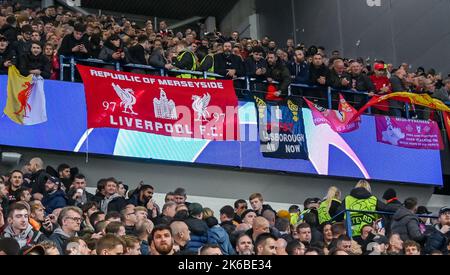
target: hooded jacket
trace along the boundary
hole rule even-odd
[[[44,205],[45,209],[46,215],[51,214],[55,209],[62,208],[66,206],[67,206],[67,200],[64,191],[60,190],[53,191],[55,192],[45,194],[42,200],[42,204]]]
[[[224,255],[233,255],[236,253],[235,252],[230,242],[230,239],[228,234],[225,230],[225,229],[218,225],[218,220],[214,217],[209,217],[209,218],[205,220],[208,225],[209,229],[208,230],[208,244],[215,244],[219,245]]]
[[[193,251],[194,252],[198,252],[199,247],[200,248],[208,242],[208,229],[209,229],[205,221],[192,217],[190,217],[185,221],[191,233],[190,235],[191,239],[188,243],[185,248],[185,250]]]
[[[364,188],[355,188],[351,190],[350,195],[351,196],[357,199],[367,199],[374,195],[371,194],[371,193]],[[378,199],[377,198],[376,209],[378,211],[394,212],[392,207],[388,206]],[[340,212],[346,209],[345,200],[344,200],[341,205],[338,212]]]
[[[35,245],[47,239],[46,238],[45,235],[38,231],[34,230],[32,226],[29,223],[28,225],[25,231],[24,231],[18,235],[15,234],[10,224],[5,229],[2,235],[3,238],[14,238],[18,243],[21,249],[22,247]]]
[[[421,233],[419,226],[419,219],[412,211],[407,209],[404,207],[400,207],[395,213],[392,221],[391,228],[392,234],[399,234],[402,240],[404,241],[408,240],[412,240],[417,242],[421,242],[425,239],[425,235]]]

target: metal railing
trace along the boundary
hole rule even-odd
[[[77,59],[73,57],[68,57],[61,55],[60,58],[60,80],[64,80],[64,69],[69,67],[70,73],[70,81],[75,82],[76,63],[80,62],[93,64],[101,66],[113,66],[115,70],[120,71],[124,68],[131,69],[137,69],[158,72],[160,76],[167,76],[170,74],[189,74],[206,79],[211,77],[213,78],[224,79],[225,77],[215,73],[195,71],[175,69],[170,70],[163,68],[157,68],[149,65],[133,64],[122,64],[119,62],[106,62],[102,60],[89,58],[90,59]],[[327,101],[328,109],[332,109],[333,105],[333,99],[332,95],[338,93],[344,93],[356,95],[363,95],[370,99],[370,94],[366,91],[344,90],[338,90],[331,87],[322,87],[311,85],[295,83],[291,83],[288,88],[288,95],[292,97],[292,88],[308,89],[315,90],[321,90],[326,89],[327,93]],[[238,81],[245,81],[245,90],[248,92],[252,92],[251,83],[256,83],[259,81],[255,78],[247,77],[239,77],[234,79]],[[410,112],[412,107],[407,103],[405,103],[405,114],[407,119],[411,118]],[[372,108],[368,108],[367,113],[372,114]],[[448,106],[450,106],[450,101],[444,103]],[[441,112],[441,121],[443,121],[443,117]],[[271,82],[274,84],[280,84],[277,82]],[[269,83],[266,81],[261,81],[264,83]]]
[[[331,221],[334,221],[343,214],[345,214],[345,222],[347,234],[351,239],[353,236],[353,230],[352,228],[353,226],[351,218],[351,213],[357,213],[368,214],[386,216],[392,216],[396,213],[395,212],[375,211],[367,211],[359,210],[345,209],[340,212],[333,217],[332,217]],[[416,214],[417,217],[424,218],[437,219],[440,217],[435,216],[427,215]]]

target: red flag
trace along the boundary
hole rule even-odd
[[[280,101],[284,99],[280,97],[275,95],[275,94],[277,91],[277,89],[275,85],[271,84],[269,84],[267,90],[267,94],[265,99],[269,101]]]
[[[450,113],[444,112],[443,111],[444,122],[446,129],[447,134],[449,142],[450,142]]]
[[[234,91],[233,82],[229,80],[202,80],[184,79],[146,75],[128,73],[77,65],[84,82],[87,108],[87,128],[116,128],[150,133],[168,136],[194,138],[212,140],[238,140],[239,136],[238,109],[238,101]]]
[[[339,111],[326,109],[317,105],[305,98],[304,99],[308,105],[312,112],[315,125],[326,124],[330,125],[333,130],[339,133],[344,133],[351,132],[358,129],[359,127],[360,118],[358,118],[356,122],[350,122],[354,117],[357,112],[351,105],[347,103],[344,97],[340,93]]]

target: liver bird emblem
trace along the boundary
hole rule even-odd
[[[210,115],[207,109],[211,99],[211,97],[209,93],[207,93],[202,97],[195,95],[192,96],[193,103],[192,106],[193,110],[197,113],[197,117],[194,121],[207,121],[207,120],[210,116]]]
[[[134,91],[131,89],[127,88],[123,89],[118,85],[112,82],[112,86],[117,94],[121,100],[120,106],[124,108],[123,113],[135,115],[139,114],[134,112],[133,107],[136,103],[136,98],[134,95]]]
[[[18,96],[18,100],[20,104],[20,108],[19,111],[15,112],[16,115],[18,115],[23,112],[23,117],[27,117],[27,110],[30,111],[31,111],[31,107],[28,101],[31,95],[33,86],[33,83],[27,82],[22,85],[22,88],[25,88],[19,92]]]

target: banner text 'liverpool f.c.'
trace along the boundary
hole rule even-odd
[[[185,79],[128,73],[77,65],[84,82],[87,108],[87,128],[116,128],[151,133],[159,135],[221,141],[228,140],[238,140],[239,136],[238,119],[238,102],[234,89],[232,81],[223,80],[205,80]]]

